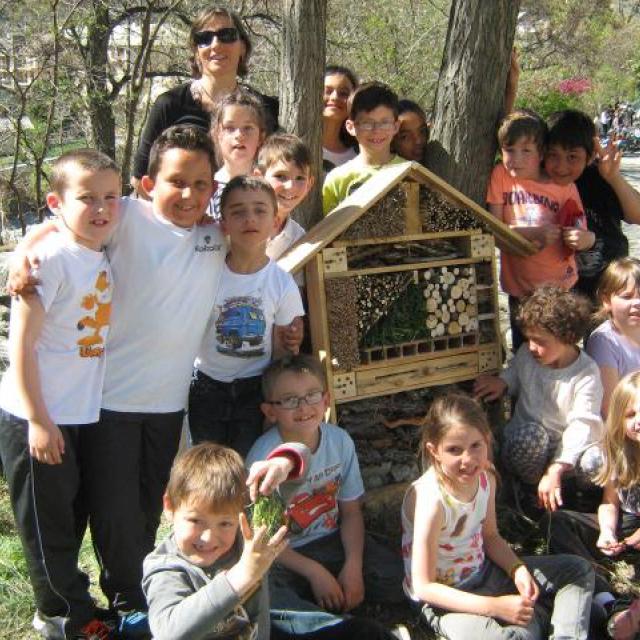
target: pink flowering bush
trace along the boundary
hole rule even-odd
[[[591,83],[589,79],[584,77],[575,77],[563,80],[557,84],[557,88],[560,93],[567,95],[579,96],[587,92],[591,89]]]

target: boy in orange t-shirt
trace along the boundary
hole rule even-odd
[[[514,321],[520,301],[541,285],[554,285],[568,290],[577,282],[577,269],[574,252],[589,248],[594,242],[594,234],[586,230],[586,221],[580,198],[575,185],[559,185],[552,182],[542,170],[541,166],[547,129],[543,119],[528,111],[515,111],[504,119],[497,134],[502,154],[502,164],[497,165],[492,172],[487,198],[491,213],[537,246],[539,251],[531,256],[520,257],[501,250],[501,286],[509,296],[510,318],[514,352],[525,339]]]

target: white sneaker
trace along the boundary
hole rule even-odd
[[[391,635],[392,635],[399,640],[411,640],[411,635],[408,629],[405,625],[400,624],[393,627],[390,631]]]
[[[68,618],[60,616],[47,616],[36,610],[32,624],[33,628],[44,638],[47,640],[66,640],[65,628]]]

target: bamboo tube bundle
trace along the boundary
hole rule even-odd
[[[402,295],[413,278],[413,272],[392,273],[360,276],[354,277],[357,296],[357,325],[359,342],[380,319],[388,313],[390,309]]]
[[[325,285],[330,342],[332,356],[340,370],[349,371],[359,364],[358,337],[358,313],[356,301],[357,293],[354,278],[341,278],[337,279],[327,280]]]
[[[465,209],[455,207],[441,196],[424,185],[420,185],[419,208],[424,232],[459,231],[473,229],[480,229],[487,231],[484,224]]]
[[[426,326],[432,338],[457,335],[477,332],[478,328],[477,309],[477,296],[475,282],[475,271],[472,266],[448,267],[443,267],[427,269],[421,272],[422,278],[422,291],[426,312]]]
[[[404,189],[397,187],[391,191],[374,205],[356,221],[339,237],[343,240],[350,240],[404,235],[406,231],[406,224],[404,211],[406,207],[407,199]]]

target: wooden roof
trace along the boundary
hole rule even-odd
[[[531,255],[536,250],[533,244],[526,240],[473,201],[415,161],[385,167],[368,180],[311,229],[278,260],[278,264],[285,270],[293,273],[299,270],[317,253],[339,236],[374,204],[404,179],[408,179],[427,185],[442,195],[454,205],[466,209],[484,223],[494,234],[498,243],[509,251],[522,256]]]

